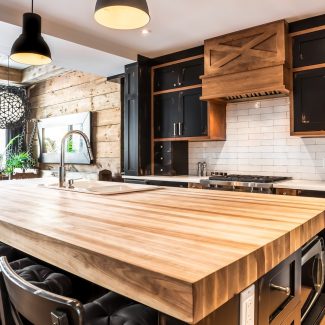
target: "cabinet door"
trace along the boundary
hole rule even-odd
[[[325,98],[324,94],[325,84],[325,69],[317,69],[296,73],[294,76],[294,131],[321,131],[325,130],[325,116],[324,112],[325,104]]]
[[[207,108],[207,103],[199,99],[202,93],[201,88],[198,88],[185,91],[180,93],[181,120],[179,122],[181,123],[178,130],[179,134],[183,137],[191,137],[206,136],[208,135]]]
[[[126,175],[138,175],[139,163],[138,144],[138,124],[139,120],[138,115],[138,70],[138,64],[133,64],[126,67],[125,72],[124,99],[124,167]]]
[[[160,95],[156,95],[154,99],[154,132],[155,138],[171,138],[177,136],[177,125],[179,118],[179,92],[169,93]]]
[[[204,66],[203,57],[202,59],[198,59],[184,62],[180,64],[179,71],[178,85],[179,87],[183,87],[200,84],[202,83],[200,77],[200,76],[204,74]]]
[[[299,36],[293,38],[293,51],[294,67],[298,67],[311,65],[323,63],[325,62],[325,30],[320,31]]]
[[[178,87],[179,65],[172,65],[170,66],[163,67],[161,68],[155,69],[154,76],[154,91],[160,91],[164,90],[171,89]]]

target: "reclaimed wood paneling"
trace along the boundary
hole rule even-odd
[[[92,74],[87,74],[77,71],[72,71],[39,83],[31,88],[32,117],[39,119],[50,117],[90,111],[93,112],[93,144],[96,160],[95,166],[73,166],[75,171],[88,172],[97,172],[102,169],[109,169],[114,173],[119,172],[121,167],[120,161],[121,157],[121,110],[120,85],[116,83],[106,81],[106,79]],[[41,165],[42,169],[48,169],[50,165]]]

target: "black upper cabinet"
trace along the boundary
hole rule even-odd
[[[325,131],[325,113],[324,115],[325,99],[324,93],[325,87],[325,70],[324,68],[318,69],[300,72],[294,75],[294,132],[313,131]]]
[[[325,30],[315,32],[301,35],[293,38],[293,63],[294,67],[299,67],[313,65],[323,63],[325,63]]]
[[[154,85],[154,91],[158,91],[175,88],[178,87],[178,76],[179,74],[177,65],[171,65],[173,66],[162,67],[164,68],[159,68],[155,70]]]
[[[207,103],[200,100],[201,92],[201,88],[197,88],[179,92],[173,92],[154,96],[154,120],[155,138],[175,138],[190,137],[207,136]]]
[[[204,74],[204,66],[203,57],[202,59],[198,59],[190,61],[182,62],[184,63],[179,64],[179,81],[178,86],[181,87],[185,87],[193,85],[201,84],[201,81],[200,76]]]
[[[172,93],[163,94],[155,96],[154,101],[154,126],[155,138],[169,138],[174,137],[178,135],[177,128],[177,124],[179,121],[179,114],[180,116],[179,107],[179,92],[174,92]]]
[[[160,91],[183,87],[200,84],[201,82],[199,78],[204,73],[204,69],[203,58],[193,60],[155,69],[154,78],[154,92]]]
[[[208,136],[207,121],[207,103],[200,100],[202,92],[201,88],[197,88],[181,92],[180,95],[180,114],[181,114],[179,127],[181,136],[186,137]]]

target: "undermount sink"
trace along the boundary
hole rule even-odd
[[[59,187],[58,184],[41,184],[40,186],[44,187],[58,190],[76,192],[92,194],[101,195],[112,195],[128,193],[157,190],[162,188],[161,187],[155,186],[146,185],[130,184],[119,183],[99,181],[94,181],[80,180],[74,182],[73,187]]]

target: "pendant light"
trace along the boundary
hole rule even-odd
[[[118,29],[127,30],[140,28],[146,25],[150,20],[149,9],[146,0],[97,0],[94,17],[96,21],[100,24],[113,29]]]
[[[33,12],[33,0],[32,1],[32,13],[25,13],[23,16],[23,24],[22,33],[12,46],[10,58],[14,61],[20,63],[30,65],[41,65],[48,64],[52,62],[50,49],[41,34],[41,16]]]

